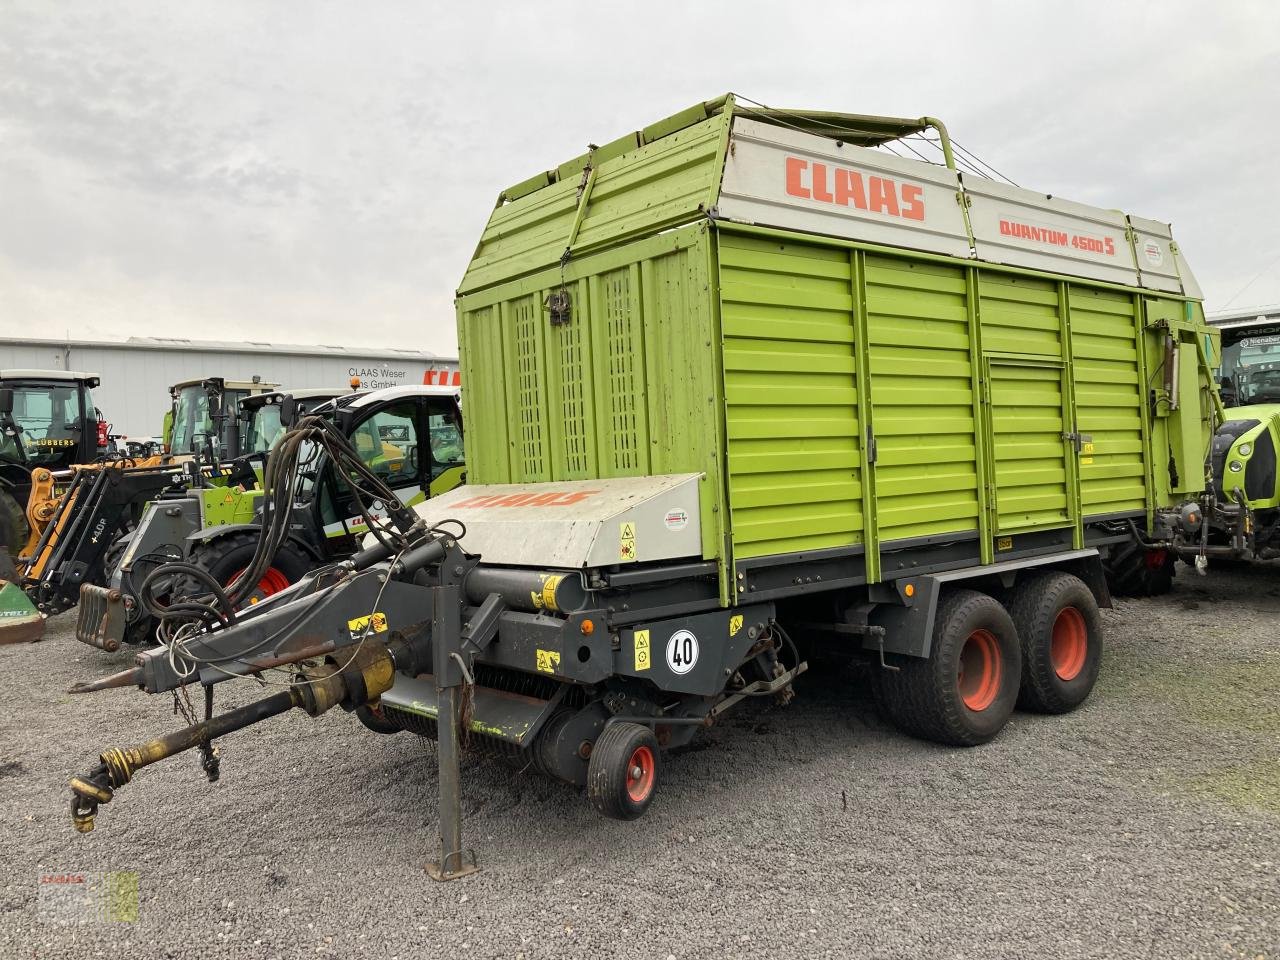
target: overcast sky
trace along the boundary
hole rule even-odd
[[[943,118],[956,139],[1024,187],[1170,222],[1206,292],[1208,309],[1280,303],[1280,6],[1273,2],[852,3],[478,2],[246,3],[0,2],[0,334],[107,338],[150,335],[455,350],[452,296],[498,192],[504,187],[696,102],[731,90],[774,106]]]

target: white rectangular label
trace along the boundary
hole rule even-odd
[[[978,259],[1129,285],[1137,285],[1138,277],[1127,235],[1124,215],[975,177],[966,177],[963,184],[970,201],[970,217]]]

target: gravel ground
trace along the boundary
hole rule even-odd
[[[123,689],[76,699],[63,692],[72,681],[120,669],[130,657],[103,655],[74,643],[70,616],[57,619],[41,645],[0,647],[0,884],[0,957],[655,957],[1151,957],[1280,958],[1280,571],[1255,569],[1196,576],[1184,570],[1169,598],[1120,602],[1105,617],[1109,647],[1093,699],[1072,716],[1049,718],[1018,714],[997,742],[969,751],[940,748],[899,736],[878,719],[860,678],[807,675],[792,706],[745,708],[666,763],[664,789],[646,817],[632,824],[602,820],[574,790],[479,759],[464,766],[465,830],[484,870],[468,880],[438,886],[421,869],[435,848],[435,746],[408,735],[377,737],[338,710],[317,720],[291,714],[223,741],[223,780],[208,786],[189,754],[150,768],[100,812],[97,832],[81,837],[69,825],[67,777],[88,768],[101,747],[132,743],[175,727],[168,700]],[[43,874],[136,871],[141,901],[136,922],[52,919],[38,881]],[[223,708],[260,695],[248,685],[219,695]]]

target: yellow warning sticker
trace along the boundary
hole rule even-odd
[[[376,612],[371,615],[352,619],[348,621],[348,628],[352,639],[359,639],[369,633],[377,633],[386,632],[388,628],[386,615],[382,612]]]
[[[530,591],[531,603],[536,610],[558,611],[556,600],[556,590],[563,577],[562,575],[543,575],[541,591]]]
[[[550,673],[555,673],[561,659],[560,652],[540,649],[536,649],[536,668],[539,672]]]
[[[625,561],[633,561],[637,559],[636,546],[636,531],[634,521],[623,521],[620,525],[620,560]]]
[[[1079,462],[1082,464],[1089,464],[1093,463],[1094,446],[1094,442],[1083,442],[1081,448]]]
[[[559,584],[563,579],[562,575],[553,575],[546,578],[543,584],[542,595],[543,606],[550,611],[556,611],[558,608],[556,602],[556,591]]]
[[[996,549],[1002,551],[1011,550],[1013,547],[1013,541],[1012,537],[999,537],[996,542]]]
[[[634,635],[634,653],[635,671],[649,670],[651,664],[650,651],[650,635],[648,629],[644,630],[635,630]]]
[[[729,635],[732,639],[741,630],[743,623],[743,615],[739,614],[730,617],[729,624]]]
[[[235,499],[234,493],[228,492],[223,500],[224,505],[228,505],[233,503]]]

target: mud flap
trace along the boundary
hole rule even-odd
[[[37,641],[43,637],[45,629],[45,617],[37,610],[23,591],[13,582],[0,580],[0,644],[6,644]]]

